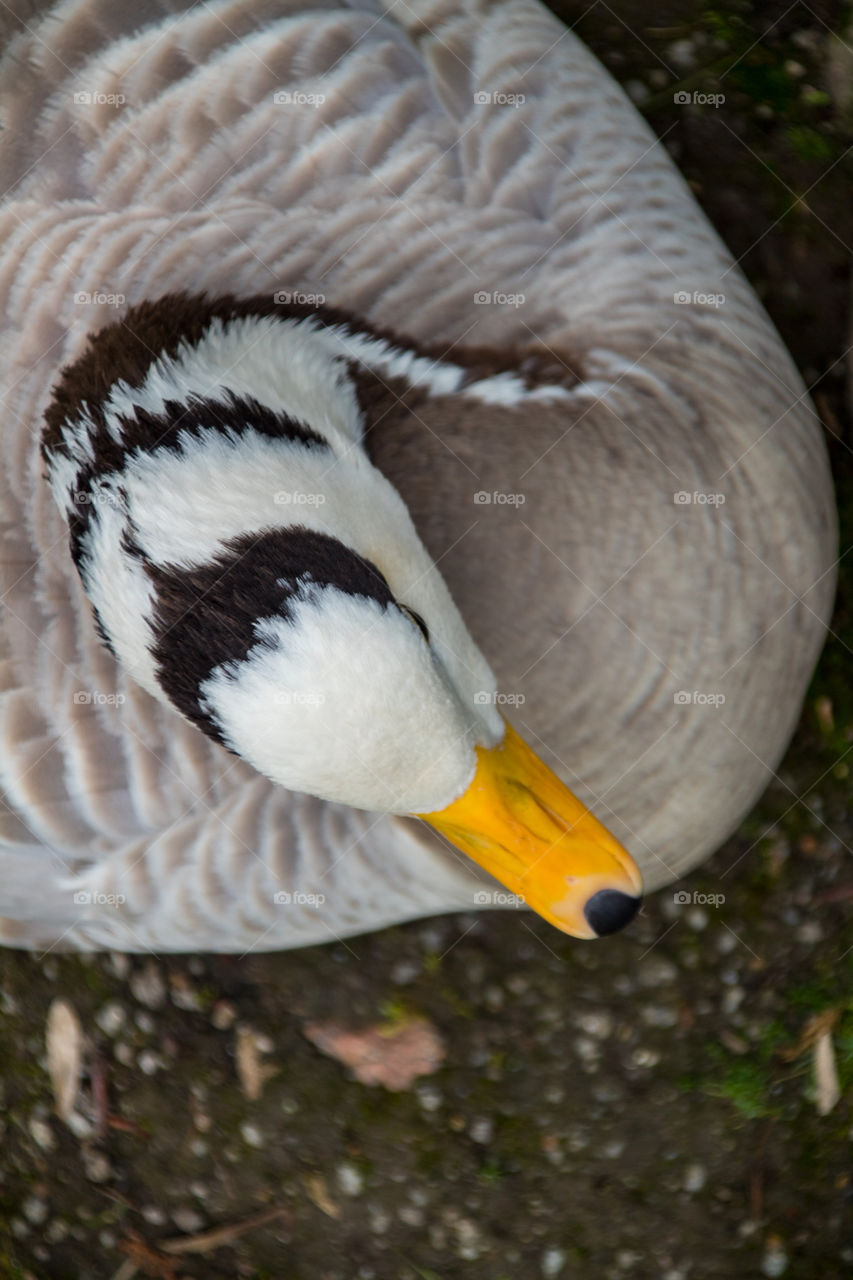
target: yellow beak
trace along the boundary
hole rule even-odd
[[[639,870],[629,854],[507,723],[505,738],[493,749],[476,748],[478,761],[475,777],[466,791],[442,811],[418,815],[552,924],[575,937],[587,939],[616,931],[631,920],[639,907],[642,884]]]

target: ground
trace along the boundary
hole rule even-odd
[[[850,1229],[853,1056],[853,872],[849,859],[853,697],[844,676],[853,641],[851,579],[845,561],[832,636],[810,691],[798,733],[777,780],[734,839],[677,890],[655,895],[627,933],[599,945],[578,945],[534,918],[510,912],[424,921],[338,946],[243,959],[0,955],[0,1278],[274,1280],[548,1280],[725,1280],[761,1276],[830,1280],[853,1274],[853,1234]],[[830,440],[842,514],[842,553],[853,539],[848,377],[849,246],[853,241],[849,146],[853,129],[853,47],[849,11],[838,4],[736,3],[711,10],[692,0],[647,6],[636,0],[555,5],[620,80],[664,141],[766,304],[814,395]],[[305,1028],[337,1021],[356,1028],[379,1023],[390,1045],[401,1034],[436,1033],[445,1047],[444,1064],[400,1091],[354,1082],[341,1062],[320,1053]],[[71,1127],[56,1117],[44,1051],[48,1009],[58,996],[70,1002],[87,1037],[83,1086]],[[826,1115],[819,1114],[811,1044],[828,1027],[844,1096]],[[678,92],[725,94],[723,105],[673,103]]]

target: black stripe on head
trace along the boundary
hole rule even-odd
[[[313,448],[328,448],[325,439],[285,413],[276,411],[251,398],[224,391],[219,399],[189,394],[185,400],[165,400],[162,413],[152,413],[137,406],[133,415],[120,415],[123,443],[118,444],[108,430],[103,412],[90,414],[96,427],[89,435],[95,459],[79,471],[75,482],[74,503],[69,518],[71,553],[78,566],[82,550],[81,540],[89,528],[93,507],[92,495],[100,482],[123,471],[130,456],[165,450],[183,454],[189,441],[199,438],[203,432],[215,431],[235,440],[251,432],[271,439]]]
[[[331,536],[300,526],[242,535],[226,544],[221,556],[206,565],[189,570],[173,566],[163,568],[145,564],[157,594],[153,624],[156,639],[152,649],[162,690],[178,710],[216,741],[223,742],[219,726],[200,704],[200,686],[221,666],[237,677],[237,666],[257,645],[272,644],[257,635],[256,624],[267,617],[292,617],[291,602],[301,587],[308,583],[333,587],[350,595],[368,598],[387,606],[395,600],[384,577],[375,565]]]

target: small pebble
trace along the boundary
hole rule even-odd
[[[140,1003],[151,1009],[158,1009],[163,1005],[166,995],[166,989],[159,968],[154,962],[150,960],[143,969],[132,974],[129,985],[134,998]]]
[[[492,1139],[494,1131],[494,1126],[492,1120],[488,1118],[480,1118],[473,1120],[469,1127],[469,1134],[473,1141],[483,1144],[488,1144]]]
[[[125,1042],[119,1042],[115,1045],[114,1052],[116,1060],[121,1064],[125,1066],[130,1066],[134,1059],[134,1052],[131,1046]]]
[[[236,1019],[238,1011],[234,1004],[229,1001],[222,999],[216,1001],[211,1012],[211,1022],[215,1029],[224,1031],[230,1029]]]
[[[115,976],[121,980],[125,980],[130,970],[130,957],[126,953],[118,952],[109,952],[109,963]]]
[[[442,1096],[438,1089],[433,1086],[427,1085],[423,1085],[416,1090],[417,1096],[422,1109],[428,1112],[432,1112],[436,1111],[441,1107],[443,1100]]]
[[[107,1181],[114,1175],[108,1158],[100,1152],[84,1146],[82,1150],[82,1161],[85,1175],[91,1182],[102,1183]]]
[[[115,1000],[104,1005],[95,1016],[95,1022],[104,1033],[112,1038],[116,1036],[125,1023],[126,1015],[124,1008]]]
[[[31,1117],[28,1123],[28,1128],[31,1136],[36,1143],[41,1149],[46,1151],[54,1149],[56,1144],[55,1136],[49,1123],[37,1117]]]
[[[576,1020],[579,1027],[588,1035],[600,1040],[604,1040],[610,1036],[613,1028],[613,1018],[608,1012],[595,1012],[581,1013]]]
[[[685,921],[689,927],[695,931],[702,931],[707,927],[709,920],[708,911],[701,907],[691,907],[685,914]]]
[[[191,1207],[180,1207],[172,1212],[172,1219],[179,1230],[187,1234],[194,1234],[200,1231],[204,1225],[204,1220],[200,1214]]]
[[[746,995],[745,989],[739,985],[735,985],[724,992],[721,1003],[721,1007],[724,1014],[732,1014],[737,1011]]]
[[[24,1201],[21,1207],[24,1215],[28,1221],[34,1225],[39,1225],[47,1220],[49,1209],[47,1201],[41,1199],[35,1196],[29,1196]]]
[[[342,1194],[349,1196],[357,1196],[361,1194],[364,1188],[364,1179],[360,1169],[348,1162],[343,1162],[336,1168],[336,1179]]]
[[[407,985],[416,979],[420,971],[420,965],[412,961],[406,960],[400,960],[393,965],[390,972],[391,981],[396,985]]]
[[[166,1066],[165,1062],[161,1055],[150,1050],[144,1050],[137,1056],[137,1063],[143,1074],[152,1075]]]
[[[256,1148],[260,1148],[264,1146],[264,1139],[262,1133],[255,1125],[245,1121],[240,1127],[240,1133],[247,1145]]]
[[[179,1008],[188,1012],[200,1012],[203,1006],[203,1001],[200,993],[190,982],[189,978],[185,975],[180,973],[175,973],[170,976],[171,997],[172,1002]]]
[[[684,1180],[684,1190],[692,1194],[701,1191],[705,1186],[707,1179],[707,1172],[703,1165],[696,1163],[691,1163],[686,1170]]]
[[[636,974],[641,986],[648,988],[656,988],[660,986],[675,982],[678,976],[678,969],[672,962],[661,956],[650,955],[638,964]]]
[[[141,1210],[141,1215],[147,1223],[153,1226],[163,1226],[167,1220],[165,1212],[158,1206],[153,1205],[149,1206],[144,1206]]]
[[[655,1066],[661,1061],[661,1054],[659,1051],[645,1047],[639,1047],[631,1053],[631,1061],[632,1065],[643,1068],[650,1068]]]
[[[542,1257],[541,1266],[541,1271],[544,1278],[548,1280],[559,1275],[565,1266],[566,1258],[565,1252],[560,1248],[552,1246],[546,1249]]]
[[[597,1062],[601,1054],[601,1049],[599,1044],[595,1041],[587,1037],[581,1036],[575,1038],[573,1043],[575,1051],[582,1062]]]
[[[781,1240],[777,1237],[770,1237],[766,1243],[761,1265],[762,1275],[769,1277],[781,1277],[788,1269],[788,1255]]]
[[[675,1026],[678,1020],[678,1011],[671,1007],[659,1005],[644,1006],[641,1012],[641,1018],[648,1026],[661,1027],[665,1028]]]

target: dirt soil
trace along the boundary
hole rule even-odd
[[[532,917],[511,912],[432,919],[338,945],[275,956],[174,958],[0,954],[0,1278],[272,1280],[728,1280],[758,1276],[830,1280],[853,1275],[851,1140],[853,1136],[853,961],[850,770],[853,759],[853,688],[845,678],[853,643],[853,581],[844,558],[837,615],[792,748],[769,792],[732,841],[683,885],[653,897],[627,933],[597,945],[574,943]],[[737,1],[717,10],[689,0],[554,5],[622,83],[660,136],[762,298],[810,386],[830,440],[842,514],[842,556],[851,545],[853,504],[848,352],[853,110],[853,35],[849,9],[829,0],[800,4]],[[422,1019],[444,1042],[445,1062],[401,1091],[360,1083],[305,1035],[308,1024],[381,1025],[389,1042]],[[84,1082],[70,1126],[56,1117],[44,1051],[48,1009],[58,996],[70,1001],[86,1037]],[[823,1032],[824,1071],[834,1058],[843,1097],[821,1115],[812,1041]],[[675,92],[725,95],[721,105],[674,103]]]

